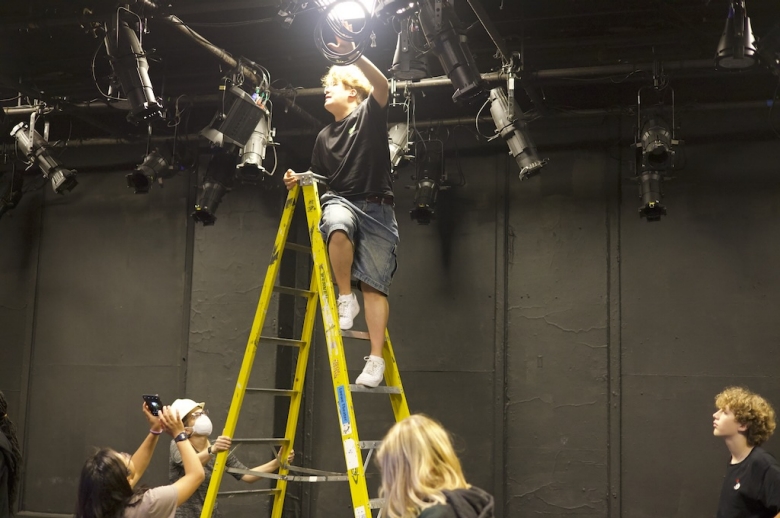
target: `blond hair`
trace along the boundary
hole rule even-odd
[[[357,93],[358,101],[361,102],[367,98],[371,90],[372,86],[361,70],[355,65],[347,66],[332,66],[326,75],[322,77],[322,86],[327,87],[341,83],[347,88],[355,89]]]
[[[443,491],[470,487],[463,474],[460,462],[453,448],[449,434],[437,421],[418,413],[395,424],[389,431],[383,440],[377,454],[377,461],[380,467],[382,479],[380,494],[385,500],[385,513],[390,518],[406,518],[415,517],[424,509],[433,505],[447,503]]]
[[[729,387],[716,396],[715,401],[717,409],[727,409],[734,414],[736,422],[746,426],[745,434],[749,446],[760,446],[772,435],[776,427],[775,413],[771,405],[762,397],[743,387]]]

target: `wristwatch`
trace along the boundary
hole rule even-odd
[[[208,446],[207,451],[209,455],[215,455],[215,453],[212,453],[212,446]]]
[[[181,432],[181,433],[174,437],[174,441],[177,442],[177,443],[188,439],[186,432]]]

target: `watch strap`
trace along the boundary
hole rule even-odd
[[[174,437],[174,441],[177,442],[177,443],[188,439],[186,432],[181,432],[181,433]]]

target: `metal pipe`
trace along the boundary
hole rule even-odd
[[[218,47],[189,27],[180,19],[175,14],[161,17],[161,19],[198,44],[227,65],[232,68],[238,69],[241,73],[255,85],[259,85],[264,82],[255,72],[238,61],[226,51]],[[287,96],[283,95],[283,91],[268,86],[272,95],[283,103],[287,109],[299,116],[311,126],[318,128],[322,128],[326,124],[321,121],[307,112],[291,101]]]

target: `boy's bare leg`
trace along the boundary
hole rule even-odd
[[[349,295],[351,292],[351,272],[354,255],[354,248],[345,231],[337,230],[331,233],[328,245],[328,251],[334,278],[338,287],[339,295]]]
[[[369,334],[371,345],[371,350],[370,354],[381,358],[385,337],[385,332],[389,317],[389,304],[386,296],[374,288],[365,283],[361,283],[363,294],[366,322]]]

